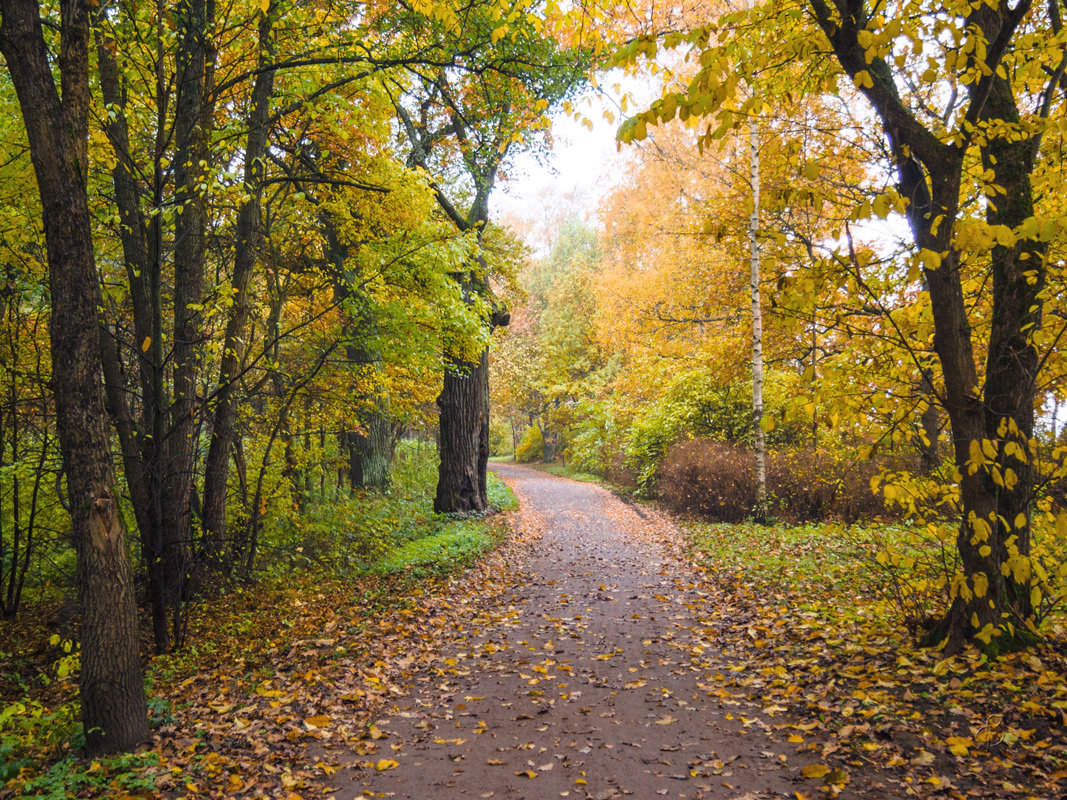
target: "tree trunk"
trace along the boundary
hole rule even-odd
[[[988,254],[992,301],[984,386],[980,384],[971,326],[961,280],[961,256],[954,241],[966,151],[977,148],[998,195],[987,207],[987,223],[1017,230],[1034,214],[1032,176],[1037,143],[1020,123],[1018,108],[1001,60],[1027,9],[1026,2],[1011,10],[1005,2],[977,6],[969,12],[968,23],[987,43],[998,42],[1005,46],[974,48],[968,66],[984,76],[966,85],[969,99],[960,146],[943,142],[920,123],[900,100],[890,66],[879,57],[870,58],[858,39],[868,13],[863,2],[848,5],[844,18],[836,19],[822,0],[809,0],[817,21],[828,38],[840,63],[854,80],[861,71],[868,77],[862,90],[879,116],[898,170],[898,189],[908,203],[906,213],[916,246],[927,256],[923,268],[934,322],[934,348],[944,377],[944,406],[951,426],[954,461],[958,471],[962,512],[956,544],[964,570],[949,611],[922,641],[954,652],[971,640],[993,653],[1025,646],[1034,640],[1029,575],[1030,531],[1029,509],[1034,481],[1031,450],[1038,357],[1031,337],[1041,326],[1047,243],[1021,236],[1011,246],[996,244]],[[1012,568],[1013,556],[1021,556],[1027,569]]]
[[[486,469],[488,458],[488,350],[484,350],[477,363],[460,363],[445,372],[443,390],[437,401],[440,417],[440,444],[441,460],[434,510],[438,512],[483,512],[487,508]]]
[[[102,394],[102,370],[99,346],[98,289],[87,196],[87,124],[90,99],[88,66],[89,4],[78,0],[61,2],[61,47],[57,63],[47,52],[38,3],[27,0],[0,0],[0,44],[23,114],[42,203],[52,305],[50,328],[58,432],[71,502],[72,528],[77,560],[77,583],[82,607],[80,692],[87,753],[93,754],[131,749],[149,735],[131,572],[111,465],[107,423]],[[52,68],[58,63],[63,99],[54,84]]]
[[[359,415],[364,431],[350,431],[347,435],[347,444],[349,452],[349,476],[352,489],[364,488],[382,490],[388,486],[390,469],[395,454],[397,433],[395,425],[388,414],[384,398],[379,398],[374,407]]]
[[[251,310],[250,282],[262,236],[261,202],[263,166],[268,137],[267,120],[274,83],[275,70],[265,67],[273,62],[272,16],[276,7],[273,1],[259,23],[259,71],[254,82],[245,155],[244,187],[248,197],[241,205],[238,213],[232,284],[235,296],[224,334],[223,349],[210,446],[205,466],[203,520],[204,550],[207,558],[216,568],[223,567],[222,559],[226,544],[226,503],[228,468],[235,434],[234,427],[237,413],[236,390],[244,354],[242,340]]]
[[[921,401],[927,403],[920,417],[921,428],[919,446],[919,471],[925,475],[931,475],[940,465],[940,453],[939,442],[941,422],[938,407],[938,401],[934,391],[931,370],[923,367],[920,382],[919,389]]]
[[[762,318],[760,287],[760,244],[758,239],[759,223],[760,185],[758,123],[754,117],[750,122],[749,134],[752,206],[749,228],[750,260],[750,294],[752,317],[752,427],[757,476],[756,501],[752,512],[755,522],[762,524],[767,520],[766,446],[762,421],[763,417],[763,384],[764,380]]]

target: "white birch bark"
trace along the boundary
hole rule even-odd
[[[752,204],[749,228],[750,254],[750,286],[752,313],[752,410],[753,440],[756,459],[757,477],[757,495],[753,516],[759,522],[765,522],[767,513],[766,465],[766,445],[762,422],[763,414],[763,387],[762,318],[760,292],[760,244],[758,239],[760,194],[758,123],[754,116],[751,121],[749,132]]]

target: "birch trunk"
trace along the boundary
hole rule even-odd
[[[750,290],[752,313],[752,409],[753,443],[756,458],[757,480],[756,504],[753,510],[753,518],[760,523],[766,522],[767,514],[766,467],[766,452],[765,437],[762,423],[763,413],[763,382],[762,319],[760,289],[760,245],[758,239],[760,192],[758,122],[753,118],[750,122],[749,134],[752,195],[752,209],[749,226],[750,258]]]

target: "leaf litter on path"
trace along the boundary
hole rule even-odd
[[[390,699],[376,723],[398,747],[400,767],[385,773],[364,769],[342,774],[336,800],[364,797],[571,797],[802,798],[805,779],[789,760],[794,749],[772,730],[773,715],[722,690],[710,677],[718,668],[714,628],[706,614],[707,593],[683,564],[663,549],[667,520],[644,518],[598,487],[508,466],[500,470],[521,499],[521,521],[541,537],[507,566],[520,572],[516,590],[502,597],[493,623],[475,627],[432,667],[416,677],[411,695]]]

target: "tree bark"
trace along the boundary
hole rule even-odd
[[[90,97],[88,60],[90,4],[84,0],[61,1],[61,47],[58,64],[62,93],[57,92],[36,1],[0,0],[0,45],[22,110],[42,203],[52,305],[50,328],[58,432],[71,503],[72,527],[77,560],[77,583],[82,607],[80,692],[87,753],[93,754],[130,749],[148,736],[147,712],[139,651],[133,587],[111,465],[107,423],[102,393],[97,281],[87,195],[87,150]]]
[[[118,434],[126,480],[140,536],[157,650],[164,653],[170,646],[168,610],[164,595],[164,565],[160,555],[164,538],[162,485],[167,463],[166,436],[165,360],[162,338],[162,251],[159,215],[148,225],[143,214],[126,119],[126,95],[117,63],[102,28],[98,28],[96,49],[101,95],[114,112],[105,118],[105,131],[116,158],[111,177],[121,222],[120,235],[134,321],[135,355],[139,367],[140,421],[135,421],[121,361],[120,343],[108,329],[101,332],[101,353],[109,414]],[[162,202],[162,131],[157,129],[155,176],[152,200]],[[162,117],[165,94],[157,86],[157,111]],[[104,7],[97,9],[98,25],[103,21]]]
[[[455,365],[445,372],[443,390],[437,401],[440,417],[440,443],[441,461],[434,507],[435,512],[484,512],[488,505],[485,479],[488,456],[488,425],[489,403],[488,380],[488,351],[484,350],[476,363],[466,362]]]
[[[272,19],[276,4],[272,2],[259,23],[259,71],[254,82],[245,153],[244,187],[248,197],[241,205],[238,213],[232,286],[235,293],[234,302],[224,333],[223,350],[209,451],[205,465],[203,516],[204,551],[209,562],[220,569],[227,539],[226,504],[228,467],[235,434],[234,426],[237,414],[236,389],[244,353],[243,338],[251,310],[250,283],[262,237],[262,180],[268,137],[268,115],[273,91],[275,70],[266,67],[274,61]]]

